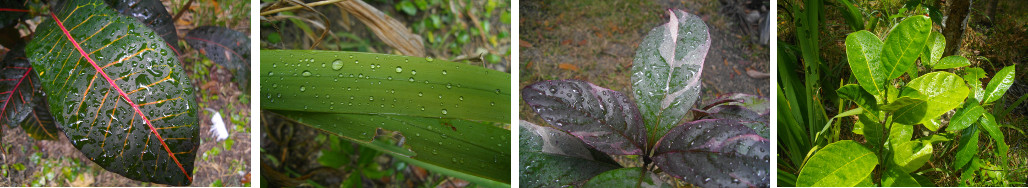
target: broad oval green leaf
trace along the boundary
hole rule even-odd
[[[520,122],[519,155],[521,169],[519,173],[520,187],[555,187],[581,185],[590,178],[609,170],[620,168],[616,163],[605,154],[594,151],[579,139],[562,131],[548,127],[539,126],[523,120]]]
[[[980,118],[985,112],[984,108],[982,108],[978,101],[973,98],[967,100],[962,108],[957,110],[953,116],[950,120],[949,127],[947,127],[946,131],[958,131],[966,128],[970,126]]]
[[[36,36],[26,48],[31,63],[38,73],[58,126],[62,128],[73,145],[94,162],[106,169],[132,179],[175,185],[187,185],[192,182],[193,164],[199,142],[199,124],[196,114],[197,106],[192,86],[175,55],[158,34],[133,18],[122,16],[99,0],[74,0],[52,10],[59,10],[54,13],[36,29]]]
[[[1011,65],[1006,67],[1005,67],[999,71],[993,76],[985,90],[983,102],[984,104],[988,104],[1002,97],[1012,84],[1016,75],[1015,72],[1015,65]]]
[[[900,92],[900,97],[909,97],[924,100],[923,103],[916,104],[901,108],[895,111],[895,122],[904,124],[915,125],[935,118],[959,106],[970,92],[963,79],[954,74],[946,72],[933,72],[914,79],[905,86]],[[925,108],[922,114],[920,108]]]
[[[923,63],[931,67],[937,66],[936,65],[942,57],[945,47],[946,42],[944,36],[940,33],[933,30],[930,35],[926,46],[921,56],[922,58],[922,63]],[[934,69],[939,69],[938,67]]]
[[[874,96],[863,89],[859,86],[854,84],[848,84],[843,86],[836,90],[837,93],[840,98],[852,101],[862,108],[871,111],[878,111],[878,107],[877,102]]]
[[[590,179],[583,187],[641,187],[646,188],[667,187],[671,187],[671,186],[662,181],[657,175],[649,171],[644,170],[642,167],[634,167],[632,168],[623,168],[605,172]]]
[[[909,173],[904,171],[897,168],[889,168],[882,176],[882,186],[889,187],[918,187],[920,186],[916,180]]]
[[[679,122],[691,108],[699,97],[702,69],[710,44],[710,38],[707,27],[699,17],[676,9],[671,16],[671,21],[651,30],[639,45],[632,65],[632,79],[633,95],[646,122],[646,127],[650,128],[649,137],[656,138],[682,122]]]
[[[864,89],[873,96],[882,96],[886,93],[887,81],[890,79],[888,73],[882,63],[881,54],[883,42],[870,32],[865,30],[861,30],[848,35],[845,42],[846,48],[847,59],[853,75]]]
[[[928,16],[917,15],[906,18],[893,28],[890,31],[884,42],[882,54],[883,67],[887,76],[887,81],[899,77],[908,70],[914,67],[915,61],[919,56],[923,50],[929,38],[932,24]]]
[[[540,81],[522,89],[522,98],[540,117],[552,126],[574,135],[593,147],[610,155],[643,155],[646,148],[647,139],[642,118],[637,107],[624,95],[619,92],[600,87],[584,81],[577,80]]]
[[[864,137],[867,141],[870,148],[879,148],[884,142],[884,127],[881,122],[878,117],[872,114],[876,112],[865,112],[858,115],[859,120],[857,122],[863,125],[863,129]]]
[[[658,141],[653,156],[654,163],[669,174],[697,186],[704,187],[760,187],[769,185],[770,181],[770,148],[769,140],[759,135],[752,129],[735,120],[717,119],[706,119],[686,123],[674,128]]]
[[[907,173],[913,172],[925,164],[932,156],[933,148],[931,144],[926,144],[919,141],[907,141],[892,149],[893,153],[893,157],[892,160],[902,172]]]
[[[797,179],[796,185],[802,187],[818,186],[823,187],[850,187],[858,184],[869,176],[874,168],[878,163],[878,156],[873,152],[865,147],[851,140],[843,140],[828,145],[814,154],[803,167]]]
[[[400,115],[439,118],[456,118],[496,122],[510,122],[510,114],[505,112],[510,110],[510,74],[481,67],[426,58],[355,52],[300,50],[261,50],[261,105],[263,109],[278,110],[293,110],[311,112],[365,114]]]
[[[961,56],[948,56],[943,58],[934,65],[934,69],[945,69],[958,68],[968,66],[970,65],[970,63],[965,57]]]
[[[39,140],[58,140],[57,129],[49,110],[49,106],[43,93],[38,75],[31,66],[24,53],[24,45],[22,42],[21,46],[13,46],[0,63],[0,98],[0,125],[6,125],[11,126],[20,124],[25,131],[33,138]],[[0,126],[1,131],[4,126]]]

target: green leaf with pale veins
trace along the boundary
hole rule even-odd
[[[963,100],[967,97],[969,90],[963,79],[954,74],[946,72],[933,72],[914,79],[905,86],[901,91],[899,96],[925,100],[925,102],[911,105],[901,108],[895,111],[895,122],[912,125],[920,124],[922,122],[931,120],[959,106]],[[921,108],[924,109],[922,114]]]
[[[935,63],[934,69],[945,69],[958,68],[968,66],[970,65],[970,63],[965,57],[961,56],[949,56],[942,58],[936,65]]]
[[[929,37],[931,29],[931,20],[926,16],[919,15],[906,18],[893,28],[890,31],[884,42],[882,54],[883,67],[885,72],[888,76],[886,80],[890,80],[899,77],[914,66],[916,60],[924,49]]]
[[[893,153],[893,157],[892,161],[897,165],[898,169],[902,169],[902,172],[907,173],[913,172],[925,164],[932,156],[933,148],[931,144],[926,144],[919,141],[907,141],[892,149]]]
[[[54,12],[37,27],[33,41],[25,49],[39,76],[44,91],[47,95],[50,109],[58,125],[77,149],[94,162],[105,169],[136,180],[175,185],[188,185],[192,183],[193,164],[199,145],[199,124],[193,86],[173,52],[159,34],[134,18],[123,16],[100,0],[75,0],[53,8]]]
[[[984,104],[988,104],[1002,97],[1012,84],[1016,75],[1015,72],[1015,65],[1012,65],[1005,67],[996,73],[992,78],[985,90]]]
[[[632,83],[633,95],[645,120],[645,125],[649,130],[648,137],[653,138],[658,138],[673,127],[682,123],[682,119],[693,106],[699,95],[701,84],[700,80],[704,63],[710,44],[710,37],[707,27],[699,17],[676,9],[669,22],[651,30],[639,45],[637,50],[632,68]],[[650,143],[655,143],[656,139],[651,139]]]
[[[870,32],[865,30],[861,30],[848,35],[845,42],[847,58],[849,65],[854,76],[863,88],[872,95],[877,96],[882,96],[886,93],[887,82],[889,78],[885,68],[882,63],[881,53],[883,42]]]
[[[922,63],[932,67],[936,66],[936,65],[942,56],[945,46],[946,42],[944,36],[940,33],[936,31],[931,31],[929,38],[924,51],[923,51],[921,56],[922,58]]]
[[[983,69],[976,67],[973,67],[965,69],[965,73],[963,77],[967,83],[970,87],[971,92],[969,97],[974,99],[978,101],[982,101],[985,97],[985,91],[980,80],[981,78],[985,78],[986,74]]]
[[[802,187],[814,186],[827,187],[851,187],[859,184],[869,176],[878,163],[878,157],[874,152],[863,146],[851,140],[843,140],[828,145],[814,154],[803,167],[797,179],[796,185]]]
[[[985,112],[984,108],[982,108],[978,101],[973,98],[967,100],[962,108],[957,110],[956,112],[950,120],[949,128],[947,127],[946,131],[958,131],[966,128],[970,126],[980,118]]]

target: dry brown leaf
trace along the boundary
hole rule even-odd
[[[579,69],[576,65],[572,64],[564,63],[562,63],[558,65],[559,68],[565,70],[578,71]]]
[[[524,40],[519,39],[519,46],[525,48],[529,48],[533,47],[532,44]]]

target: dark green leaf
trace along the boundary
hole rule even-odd
[[[642,155],[647,143],[647,139],[641,117],[637,108],[627,97],[619,92],[600,87],[587,82],[576,80],[560,80],[539,82],[528,86],[522,89],[522,97],[531,108],[550,125],[567,132],[580,138],[586,143],[599,150],[611,155]]]
[[[884,42],[882,54],[883,66],[885,72],[888,76],[886,80],[890,80],[899,77],[914,66],[915,61],[923,50],[929,38],[931,27],[931,21],[927,16],[919,15],[906,18],[890,31]]]
[[[770,182],[769,162],[770,158],[769,140],[759,135],[753,130],[737,121],[721,119],[708,119],[689,122],[674,128],[657,142],[653,159],[655,164],[669,174],[697,186],[706,187],[743,187],[767,186]]]
[[[873,34],[866,30],[862,30],[848,35],[846,39],[846,52],[849,64],[853,75],[864,89],[873,96],[883,96],[885,93],[889,76],[886,67],[882,64],[881,53],[883,43]]]
[[[955,167],[961,168],[971,162],[975,155],[979,152],[978,147],[978,141],[979,135],[977,126],[972,126],[963,130],[961,135],[954,162]]]
[[[881,124],[880,120],[876,116],[871,113],[875,112],[865,112],[858,116],[859,120],[858,122],[863,125],[863,130],[864,136],[868,143],[871,148],[876,148],[880,147],[884,142],[884,128]]]
[[[860,14],[860,9],[856,5],[852,3],[848,0],[840,0],[839,2],[843,8],[845,8],[843,12],[843,16],[849,26],[853,30],[864,30],[864,24],[863,15]]]
[[[9,127],[20,124],[25,131],[33,138],[39,140],[58,140],[57,129],[49,110],[49,106],[41,88],[41,84],[38,76],[25,56],[24,50],[24,46],[13,46],[0,63],[0,98],[0,125],[7,125]],[[4,127],[0,126],[0,130]]]
[[[826,187],[851,187],[859,184],[871,175],[872,171],[878,163],[878,158],[875,153],[863,146],[851,140],[843,140],[828,145],[815,153],[809,159],[800,172],[796,185],[802,187],[815,186]]]
[[[996,73],[992,78],[985,90],[985,97],[983,101],[984,104],[988,104],[1001,98],[1010,87],[1014,81],[1015,75],[1015,65],[1012,65],[1005,67]]]
[[[710,47],[710,38],[707,27],[699,17],[677,9],[671,16],[671,21],[651,30],[639,45],[637,50],[632,68],[632,83],[633,95],[649,130],[649,137],[655,138],[683,122],[679,122],[693,106],[699,95],[701,84],[700,79],[705,58]]]
[[[40,25],[36,31],[36,36],[25,50],[39,75],[58,126],[62,128],[73,145],[101,167],[132,179],[175,185],[189,185],[192,181],[193,164],[199,142],[199,128],[192,86],[175,55],[158,34],[133,18],[122,16],[98,0],[78,0],[67,3]]]
[[[982,129],[984,129],[995,143],[996,145],[996,155],[1001,158],[1000,162],[1006,163],[1007,159],[1007,154],[1009,147],[1006,143],[1003,133],[999,128],[998,123],[995,119],[993,115],[988,113],[984,113],[984,115],[979,120],[979,124]]]
[[[611,159],[604,154],[593,155],[590,148],[578,138],[553,128],[538,126],[526,121],[520,121],[520,155],[521,167],[519,175],[521,187],[559,187],[569,185],[580,185],[589,179],[603,172],[615,169],[620,167],[614,163],[599,161],[597,157],[605,157]]]
[[[633,168],[623,168],[605,172],[590,179],[583,187],[644,187],[648,188],[661,187],[671,187],[661,180],[657,175],[640,167],[635,167]]]
[[[214,63],[221,65],[235,73],[235,77],[239,86],[245,90],[249,90],[250,66],[250,42],[248,35],[225,27],[209,26],[203,26],[191,30],[184,38],[189,45],[203,54]]]
[[[848,84],[843,86],[836,90],[837,93],[840,98],[852,101],[862,108],[863,108],[869,111],[877,111],[878,109],[877,102],[874,96],[858,86],[854,84]]]
[[[158,34],[175,53],[176,55],[180,54],[181,47],[179,47],[177,30],[172,20],[172,16],[167,10],[161,1],[157,0],[103,0],[109,5],[122,15],[135,18],[140,22],[144,24]]]

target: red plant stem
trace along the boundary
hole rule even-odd
[[[50,15],[61,29],[67,38],[85,59],[93,66],[96,71],[104,77],[107,81],[135,111],[143,120],[147,124],[151,131],[157,138],[168,154],[182,171],[191,183],[192,179],[184,168],[164,141],[164,140],[153,126],[148,118],[143,114],[138,105],[133,102],[121,88],[117,86],[113,80],[95,63],[70,34],[61,21],[54,14]]]
[[[25,9],[20,9],[4,8],[0,8],[0,12],[30,12],[29,10]]]

